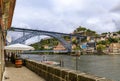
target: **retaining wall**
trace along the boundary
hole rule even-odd
[[[1,29],[0,30],[0,81],[2,81],[3,74],[4,70],[4,64],[5,66],[4,59],[4,42],[3,33]]]
[[[88,74],[81,72],[77,72],[72,70],[66,69],[64,69],[60,67],[48,65],[43,63],[37,62],[30,60],[25,60],[26,67],[28,68],[37,74],[42,77],[47,81],[113,81],[105,78],[104,78],[96,76],[89,74]]]

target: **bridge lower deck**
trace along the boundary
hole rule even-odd
[[[5,68],[5,72],[3,77],[3,81],[45,81],[45,80],[36,74],[31,71],[25,67],[24,66],[20,68],[16,68],[14,64],[11,64],[10,62],[8,63],[7,64]]]

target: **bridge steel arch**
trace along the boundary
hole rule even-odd
[[[29,34],[27,34],[11,42],[11,44],[20,43],[24,43],[26,40],[35,36],[44,35],[56,38],[59,42],[60,41],[63,46],[70,52],[71,50],[71,43],[66,42],[66,41],[63,37],[62,39],[62,35],[56,33],[52,34],[54,33],[51,33],[47,32],[49,33],[45,32],[32,32]]]

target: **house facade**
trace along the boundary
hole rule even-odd
[[[109,50],[109,54],[120,54],[120,43],[111,43],[108,50]]]
[[[5,64],[4,60],[4,56],[5,50],[4,52],[4,47],[6,43],[5,40],[6,42],[6,34],[7,28],[8,30],[11,26],[13,14],[16,1],[17,0],[0,0],[0,81],[2,81],[2,77],[4,70],[4,64]]]

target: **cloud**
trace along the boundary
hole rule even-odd
[[[110,11],[113,12],[120,12],[120,2],[118,3],[116,3],[118,4],[114,6]]]
[[[88,28],[93,29],[91,30],[97,31],[102,33],[103,32],[111,32],[116,29],[115,26],[116,28],[115,24],[110,17],[103,17],[105,16],[101,17],[89,18],[87,21]],[[101,32],[101,30],[102,30],[102,31]]]
[[[55,13],[59,12],[57,13],[62,13],[70,11],[82,10],[84,5],[83,2],[85,0],[68,0],[70,1],[64,0],[52,0],[53,5],[53,9]]]
[[[120,30],[120,1],[113,7],[112,8],[110,11],[110,14],[112,18],[113,22],[114,22],[116,27],[115,27],[117,31]]]
[[[117,31],[120,30],[120,14],[115,12],[111,12],[110,14],[112,18],[113,23],[115,24],[115,28]]]
[[[120,1],[118,0],[103,0],[105,1],[97,0],[58,0],[35,0],[37,1],[29,0],[17,0],[12,26],[23,28],[35,29],[51,31],[59,32],[70,33],[80,26],[83,26],[87,28],[92,29],[99,33],[106,32],[115,31],[119,29],[120,24],[120,17],[119,13],[120,7],[119,5]],[[115,22],[112,21],[114,20]]]
[[[99,4],[100,2],[96,0],[88,0],[90,1],[84,0],[68,0],[70,1],[62,0],[46,0],[49,1],[45,3],[45,2],[41,0],[39,1],[35,1],[29,0],[29,3],[26,3],[27,0],[18,0],[18,6],[16,6],[15,14],[14,17],[13,21],[13,25],[16,25],[16,23],[22,23],[27,25],[33,29],[40,29],[45,30],[49,28],[50,31],[58,31],[59,33],[59,30],[68,33],[72,32],[75,28],[88,22],[84,21],[88,19],[91,17],[98,16],[98,17],[103,14],[106,14],[107,12],[106,8],[100,5],[106,5],[101,2],[101,4]],[[63,30],[64,29],[68,29],[69,27],[69,30]],[[49,7],[47,6],[48,4],[49,6]],[[24,4],[19,4],[22,3]],[[91,5],[92,3],[92,7]]]

